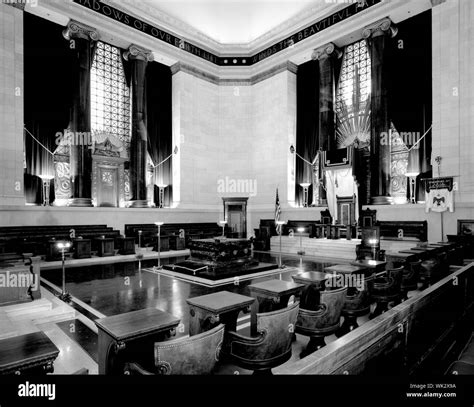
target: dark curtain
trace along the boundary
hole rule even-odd
[[[397,24],[399,30],[397,36],[390,40],[390,45],[387,54],[387,68],[390,72],[389,95],[389,116],[398,132],[417,134],[421,137],[429,128],[432,122],[432,64],[431,11],[430,10]],[[418,180],[432,176],[431,159],[431,132],[429,132],[422,142],[418,144],[418,148],[411,151],[416,155],[420,173]],[[417,200],[424,200],[424,188],[418,187]]]
[[[56,133],[64,131],[68,126],[72,92],[70,75],[72,64],[72,60],[68,43],[62,35],[63,27],[51,22],[28,13],[24,13],[24,109],[25,127],[46,147],[53,153],[56,147]],[[24,177],[26,203],[42,203],[42,192],[41,179],[37,176],[47,173],[54,176],[53,157],[47,152],[25,132],[24,138],[25,160],[26,165]],[[54,202],[54,181],[51,181],[50,202]]]
[[[318,61],[311,60],[299,66],[297,74],[297,116],[296,139],[296,152],[310,162],[313,161],[319,148],[318,138],[319,116],[319,66]],[[312,167],[296,156],[295,191],[295,200],[297,205],[303,206],[303,190],[299,184],[303,182],[312,182]],[[308,205],[312,204],[313,185],[310,185],[308,193]]]
[[[161,162],[171,154],[173,150],[172,141],[172,78],[171,71],[169,67],[156,62],[152,62],[148,64],[146,73],[147,111],[148,151],[155,166]],[[157,205],[159,201],[157,184],[169,185],[165,190],[164,206],[170,206],[172,199],[172,158],[171,158],[163,164],[155,168],[155,196],[154,198]]]

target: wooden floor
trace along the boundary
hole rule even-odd
[[[306,258],[302,261],[298,256],[283,256],[283,262],[287,268],[268,275],[252,276],[247,280],[226,283],[217,287],[207,287],[197,282],[186,281],[153,270],[154,260],[143,261],[141,269],[135,266],[127,267],[125,263],[102,264],[67,269],[67,289],[73,296],[72,307],[58,300],[52,293],[58,291],[61,284],[61,269],[45,270],[42,274],[42,299],[35,304],[29,316],[18,315],[25,311],[17,310],[17,317],[10,317],[16,327],[10,326],[10,335],[26,333],[30,330],[43,330],[61,351],[55,364],[55,374],[69,374],[86,367],[92,375],[98,372],[93,343],[97,336],[97,329],[93,321],[104,316],[114,315],[150,307],[162,309],[181,319],[185,329],[178,330],[177,337],[186,336],[188,332],[188,315],[189,311],[186,299],[218,291],[225,290],[249,296],[248,285],[270,279],[292,280],[291,276],[302,271],[322,271],[325,267],[339,263],[320,261]],[[285,371],[286,367],[299,360],[299,354],[308,341],[307,337],[299,335],[293,345],[293,354],[290,360],[274,371]],[[222,374],[250,374],[251,372],[232,365],[221,365],[217,373]],[[240,314],[238,322],[238,331],[244,334],[249,334],[250,318],[248,314]],[[267,254],[257,254],[263,262],[277,262],[278,255]],[[6,319],[6,307],[2,307],[0,318]],[[328,344],[338,339],[333,335],[326,338]],[[360,325],[368,321],[368,316],[359,318]],[[418,295],[419,291],[409,292],[409,297]],[[167,259],[171,262],[178,259]]]

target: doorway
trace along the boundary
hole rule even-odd
[[[247,238],[247,204],[248,198],[223,198],[224,210],[224,216],[227,221],[227,225],[230,231],[230,235],[227,237],[240,238]]]
[[[103,207],[119,207],[118,192],[118,168],[114,167],[99,166],[99,176],[98,201],[98,206]]]

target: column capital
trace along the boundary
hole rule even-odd
[[[153,53],[149,50],[141,47],[134,44],[132,44],[123,54],[123,58],[128,61],[129,60],[142,60],[148,62],[152,62],[154,59]]]
[[[88,40],[90,39],[94,41],[98,41],[100,37],[99,32],[94,28],[74,20],[70,20],[67,26],[63,31],[63,35],[65,39],[69,40],[75,38],[80,38]]]
[[[398,32],[397,26],[388,18],[383,19],[378,21],[364,28],[362,32],[362,36],[366,39],[375,37],[383,35],[388,35],[392,38],[396,36]]]
[[[312,60],[319,60],[333,56],[339,59],[342,55],[342,51],[331,42],[320,47],[315,49],[314,50],[311,56]]]

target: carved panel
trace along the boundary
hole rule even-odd
[[[67,162],[55,162],[54,167],[55,165],[55,180],[54,184],[55,192],[55,196],[56,200],[67,200],[71,198],[71,193],[70,170],[70,164]]]

